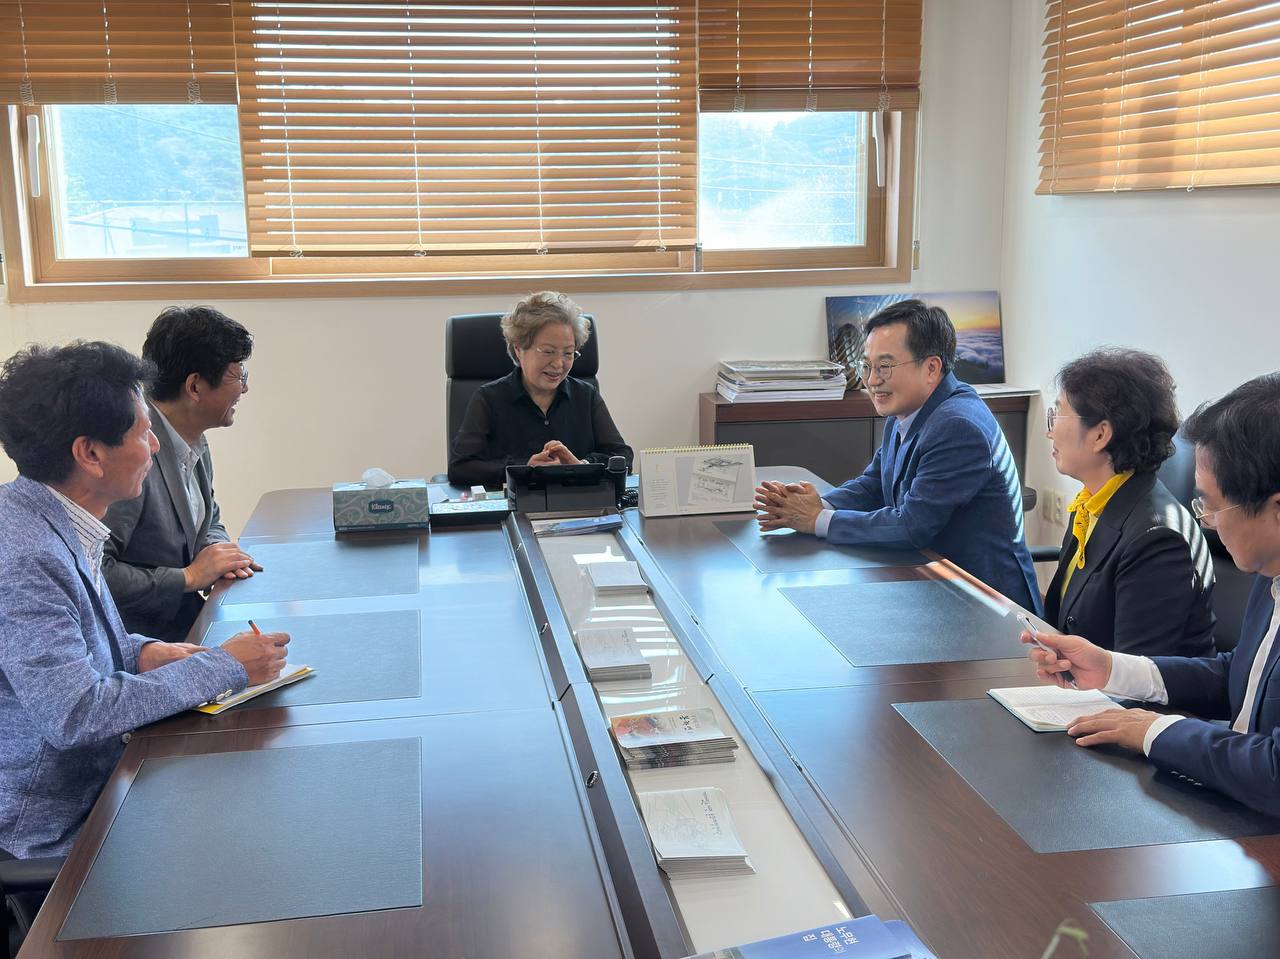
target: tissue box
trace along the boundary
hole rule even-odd
[[[388,487],[369,487],[364,482],[334,484],[332,488],[334,529],[338,532],[367,529],[391,529],[424,528],[429,525],[429,497],[426,479],[418,478],[397,481]]]

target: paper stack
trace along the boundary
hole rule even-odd
[[[736,833],[727,802],[721,790],[714,787],[639,793],[638,797],[642,813],[660,868],[672,879],[706,878],[755,873],[754,869]]]
[[[838,400],[843,398],[847,383],[845,372],[841,365],[827,361],[770,361],[740,360],[736,361],[722,361],[719,367],[716,389],[718,393],[730,402],[768,402],[802,400]]]
[[[652,668],[644,657],[630,627],[590,627],[576,630],[575,637],[589,680],[593,682],[647,679],[652,677]]]
[[[697,708],[690,710],[645,713],[614,717],[611,723],[611,729],[628,769],[663,768],[734,761],[738,742],[720,728],[714,712],[709,708]]]
[[[633,561],[615,561],[611,562],[593,562],[586,565],[587,575],[598,597],[602,597],[641,592],[647,592],[647,585],[641,575],[637,564]]]

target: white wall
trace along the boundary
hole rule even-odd
[[[232,532],[241,527],[261,494],[268,489],[323,485],[354,478],[373,463],[405,476],[443,471],[445,463],[443,324],[449,314],[505,308],[509,297],[214,302],[255,332],[249,394],[242,400],[235,428],[211,433],[219,500]],[[1009,39],[1008,0],[928,0],[925,16],[920,203],[923,261],[913,286],[922,290],[994,288],[999,283]],[[602,381],[610,409],[633,447],[685,443],[697,439],[697,393],[713,388],[715,364],[722,358],[824,356],[824,297],[850,289],[787,288],[763,290],[583,295],[580,302],[601,319]],[[0,355],[7,356],[26,342],[100,337],[139,350],[148,323],[164,302],[0,306]],[[12,478],[14,466],[0,455],[0,479]]]
[[[1063,362],[1092,347],[1107,344],[1147,349],[1164,357],[1179,385],[1178,400],[1184,413],[1255,375],[1280,368],[1280,188],[1230,189],[1052,197],[1036,196],[1043,4],[1027,0],[1014,0],[1010,69],[1002,298],[1010,379],[1049,391],[1054,373]],[[1074,495],[1078,485],[1057,475],[1039,429],[1043,407],[1033,410],[1028,452],[1028,483],[1039,489],[1051,484]],[[1029,524],[1029,534],[1043,543],[1060,540],[1061,526]]]

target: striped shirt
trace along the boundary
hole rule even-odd
[[[101,594],[102,584],[101,569],[105,545],[110,533],[109,528],[85,509],[53,487],[45,484],[65,509],[76,533],[93,577],[95,589]]]

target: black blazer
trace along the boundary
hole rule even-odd
[[[1073,573],[1064,598],[1060,589],[1068,565],[1074,560],[1077,546],[1070,517],[1059,564],[1045,598],[1045,619],[1065,633],[1079,635],[1104,648],[1137,655],[1212,656],[1215,618],[1210,604],[1214,577],[1210,552],[1198,524],[1152,472],[1134,474],[1114,495],[1098,518],[1085,550],[1086,565]]]

